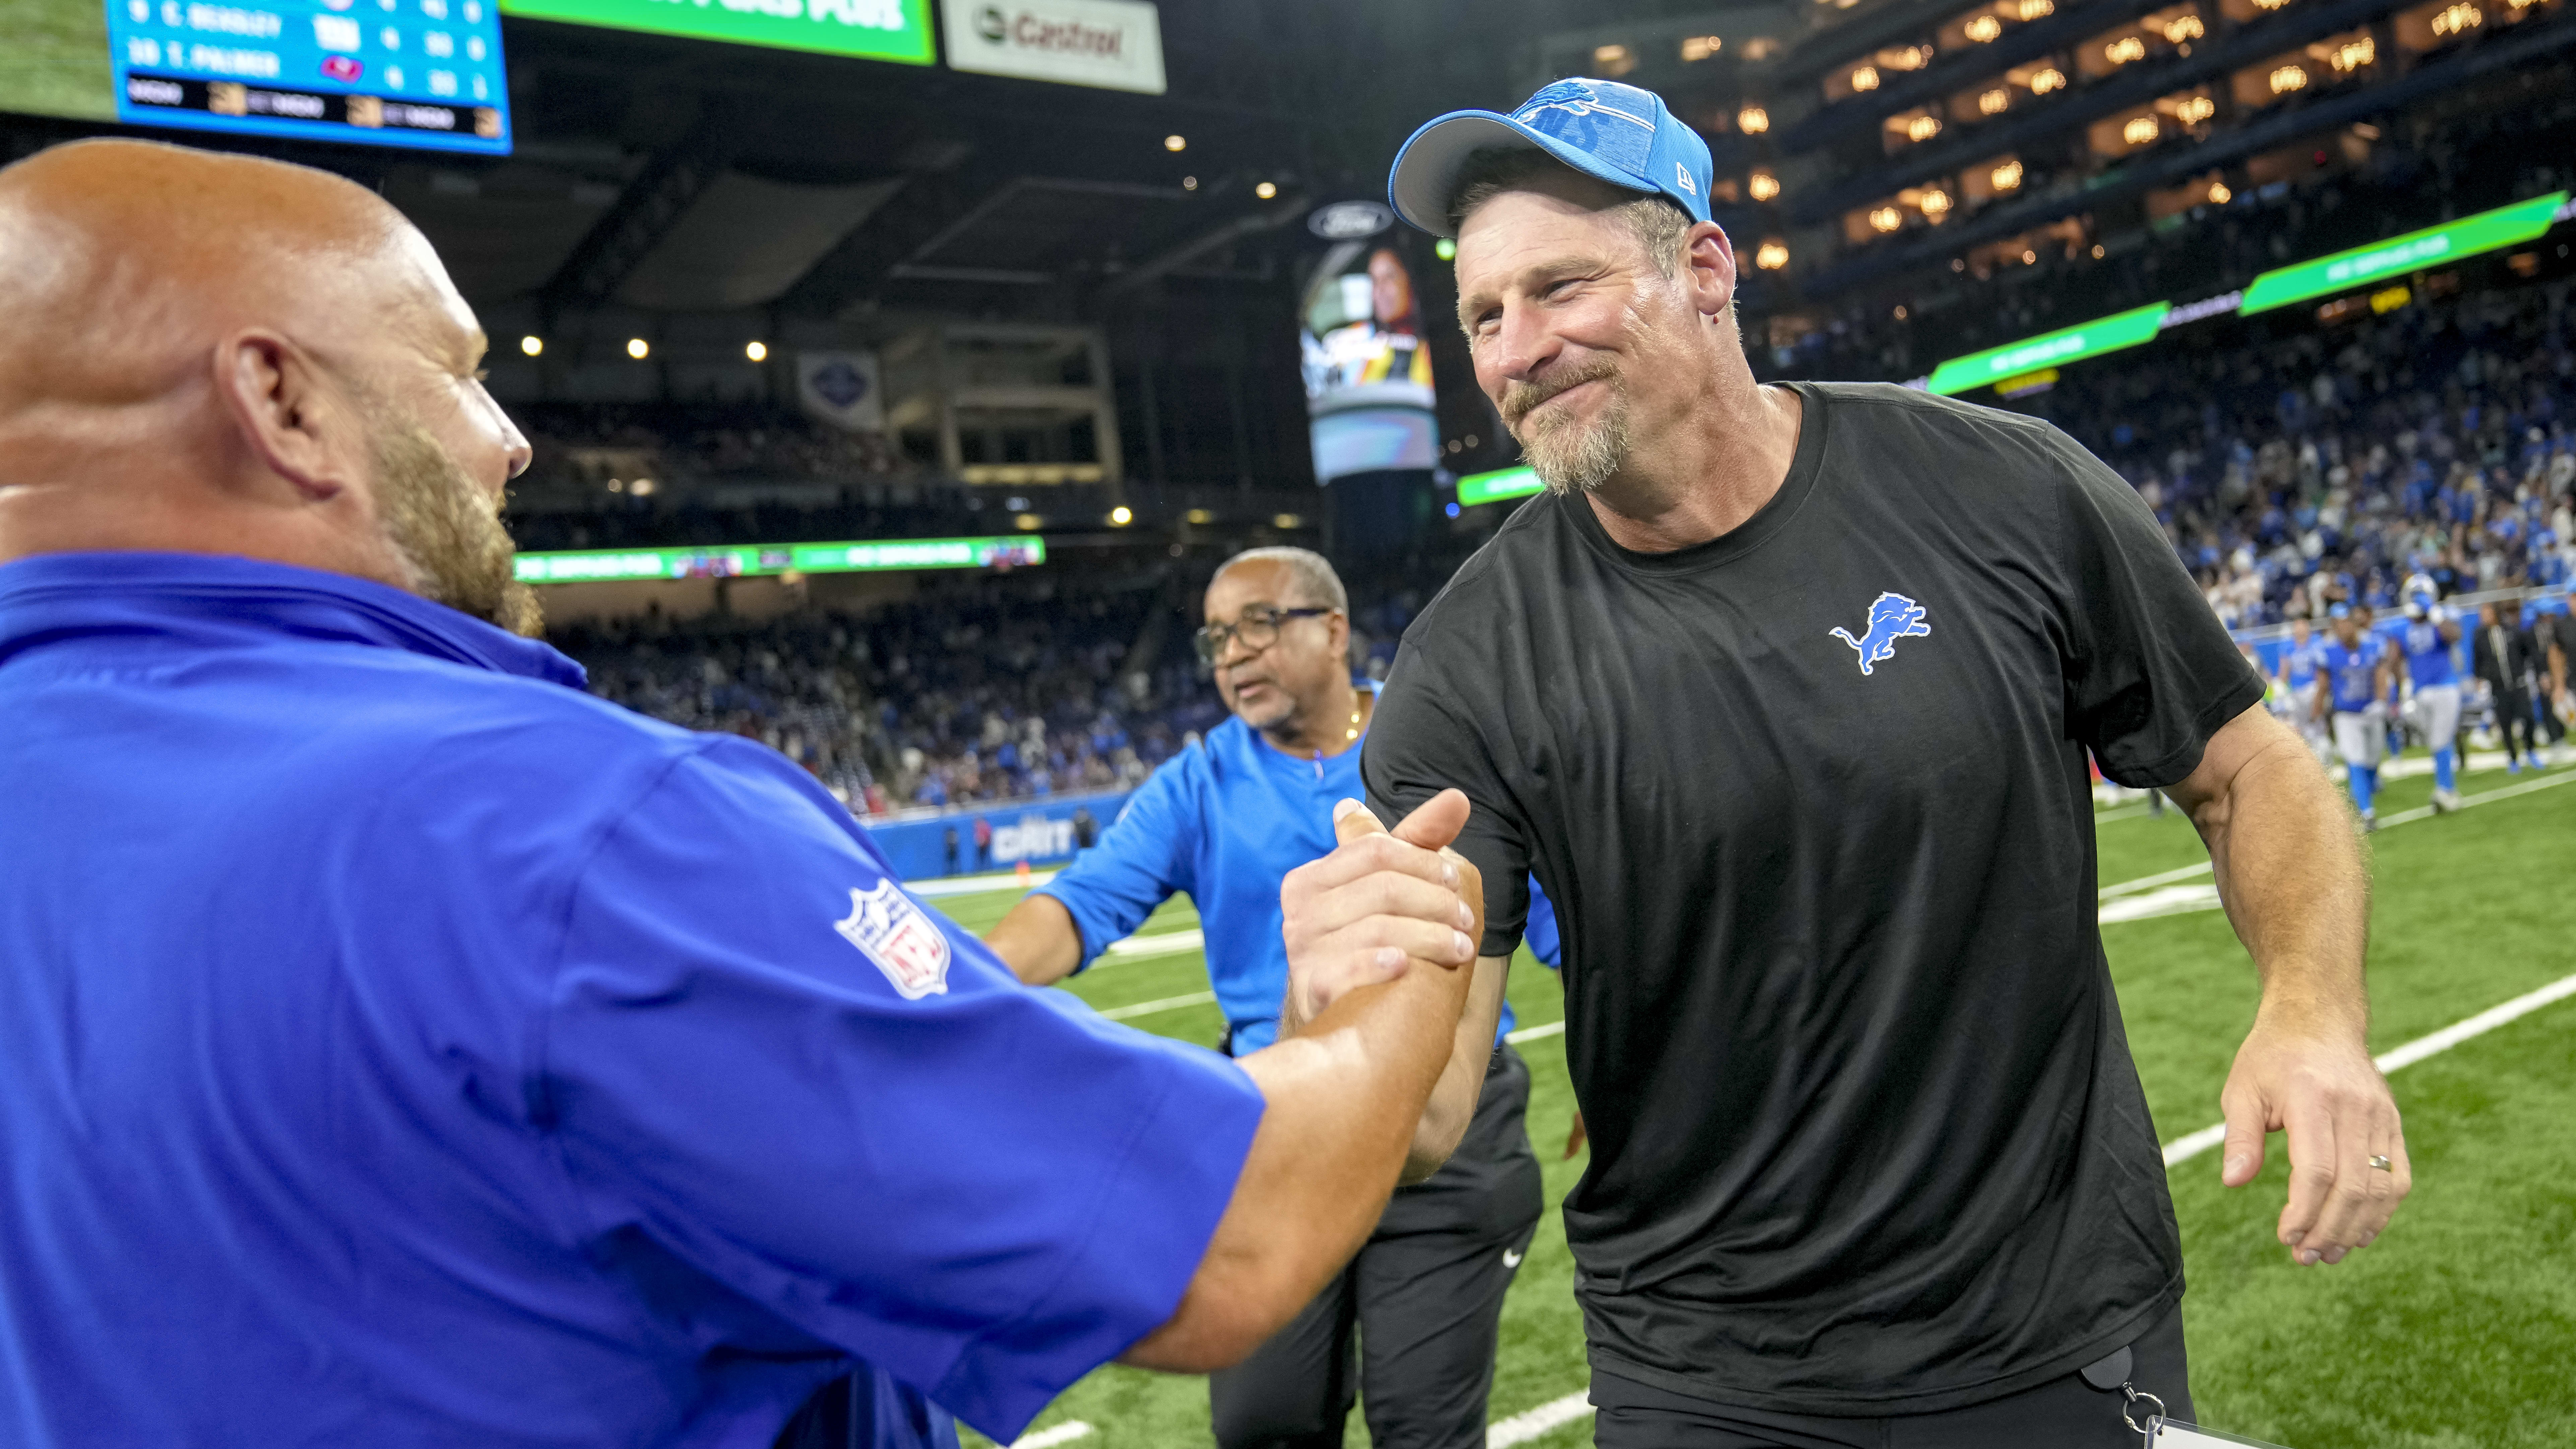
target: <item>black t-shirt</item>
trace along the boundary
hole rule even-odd
[[[1406,634],[1363,752],[1370,799],[1391,820],[1446,785],[1464,788],[1475,811],[1458,847],[1481,867],[1490,899],[1485,954],[1507,954],[1520,934],[1533,869],[1562,922],[1570,1068],[1592,1137],[1592,1161],[1565,1207],[1594,1367],[1656,1386],[1750,1407],[1823,1414],[1928,1413],[2017,1391],[2102,1356],[2179,1296],[2181,1256],[2156,1135],[2126,1045],[2100,942],[2087,748],[2124,784],[2169,785],[2196,767],[2210,734],[2264,694],[2138,496],[2105,466],[2047,424],[1883,385],[1804,385],[1801,439],[1780,492],[1732,533],[1678,552],[1640,555],[1614,545],[1583,498],[1534,498],[1461,570]]]

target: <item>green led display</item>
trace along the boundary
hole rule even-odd
[[[1943,362],[1931,373],[1926,386],[1933,394],[1950,395],[2015,378],[2025,374],[2142,344],[2156,337],[2171,303],[2159,302]]]
[[[512,16],[919,65],[936,63],[928,0],[499,0],[502,13]]]
[[[1531,467],[1518,467],[1462,476],[1457,483],[1458,502],[1463,506],[1473,506],[1543,492],[1545,486]]]
[[[2261,274],[2245,290],[2239,311],[2248,315],[2521,243],[2542,235],[2553,225],[2569,194],[2564,190],[2445,224]]]
[[[698,549],[597,550],[521,553],[516,559],[516,576],[520,582],[538,584],[616,580],[770,576],[791,572],[822,573],[1034,566],[1045,562],[1046,548],[1040,537],[1006,537],[747,545]]]

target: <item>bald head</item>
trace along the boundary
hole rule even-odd
[[[62,145],[0,171],[0,559],[78,548],[233,553],[378,579],[513,627],[533,625],[533,603],[509,581],[509,544],[496,519],[503,486],[527,461],[527,445],[478,382],[484,337],[426,241],[397,211],[361,187],[312,168],[144,142],[109,140]]]

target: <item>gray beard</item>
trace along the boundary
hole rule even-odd
[[[1589,494],[1601,488],[1625,463],[1631,444],[1626,398],[1616,395],[1602,416],[1587,428],[1558,427],[1535,431],[1521,440],[1526,460],[1553,495]]]

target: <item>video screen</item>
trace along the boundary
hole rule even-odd
[[[1341,241],[1326,253],[1303,299],[1303,373],[1311,423],[1311,443],[1318,481],[1371,471],[1432,468],[1440,456],[1432,368],[1411,270],[1396,248],[1383,239]]]
[[[503,8],[513,16],[726,42],[811,51],[841,56],[920,65],[936,63],[928,0],[727,0],[726,4],[674,3],[670,0],[505,0]]]
[[[251,3],[175,0],[0,0],[0,110],[146,126],[494,154],[510,151],[507,89],[498,13],[492,0],[255,0]]]

